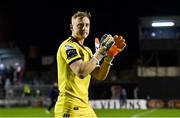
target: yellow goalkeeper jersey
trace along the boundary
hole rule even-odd
[[[56,105],[58,109],[56,110],[59,110],[63,112],[67,112],[62,110],[67,109],[70,111],[73,110],[81,111],[81,109],[88,107],[89,107],[88,96],[88,90],[91,77],[91,75],[90,74],[86,76],[86,77],[82,79],[75,75],[75,73],[71,70],[69,65],[74,62],[80,59],[81,59],[85,62],[89,61],[92,56],[92,52],[88,47],[80,45],[73,37],[70,37],[64,41],[59,47],[57,53],[57,58],[58,78],[58,83],[60,94],[57,101]]]

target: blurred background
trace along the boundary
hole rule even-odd
[[[178,91],[180,90],[180,13],[179,5],[174,1],[170,2],[153,0],[149,1],[132,1],[128,0],[124,1],[106,0],[102,1],[98,0],[68,0],[64,1],[56,0],[21,0],[13,1],[8,0],[0,2],[0,102],[0,106],[4,107],[9,106],[48,106],[49,102],[48,95],[49,88],[51,88],[52,84],[57,81],[56,56],[56,52],[61,42],[63,41],[71,35],[70,24],[71,16],[78,10],[85,10],[90,12],[92,16],[91,23],[91,29],[89,37],[85,41],[85,45],[89,46],[94,53],[94,41],[95,37],[100,37],[106,33],[122,35],[126,40],[127,46],[122,53],[115,58],[110,73],[105,81],[97,81],[92,79],[89,91],[90,100],[120,99],[135,100],[141,99],[147,102],[146,108],[180,108],[180,95]],[[162,22],[171,23],[167,26],[162,26]],[[160,22],[160,26],[156,24]],[[10,100],[7,102],[4,100]]]

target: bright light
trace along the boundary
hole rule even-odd
[[[174,26],[174,22],[153,22],[152,25],[152,27],[161,27]]]
[[[157,35],[155,34],[157,33],[153,32],[151,33],[152,37],[155,37]]]

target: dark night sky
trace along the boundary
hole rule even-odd
[[[121,1],[117,0],[64,0],[25,0],[10,1],[6,1],[0,2],[0,8],[1,32],[3,32],[3,36],[2,41],[9,40],[16,42],[22,51],[25,51],[29,45],[34,45],[38,46],[43,54],[55,54],[59,44],[71,34],[69,27],[70,22],[70,18],[73,13],[78,10],[85,10],[90,11],[92,15],[90,36],[88,38],[85,43],[92,48],[94,48],[94,37],[101,37],[104,33],[119,34],[123,35],[126,40],[127,44],[127,48],[119,59],[126,63],[133,63],[133,59],[137,58],[138,48],[138,17],[143,16],[167,16],[180,15],[180,10],[178,5],[176,1],[169,1],[147,0],[141,1],[125,0]]]

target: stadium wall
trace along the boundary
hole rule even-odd
[[[139,86],[139,97],[142,99],[180,99],[180,95],[178,91],[179,89],[180,91],[180,81],[179,77],[144,77],[146,78],[141,77],[138,82]]]

